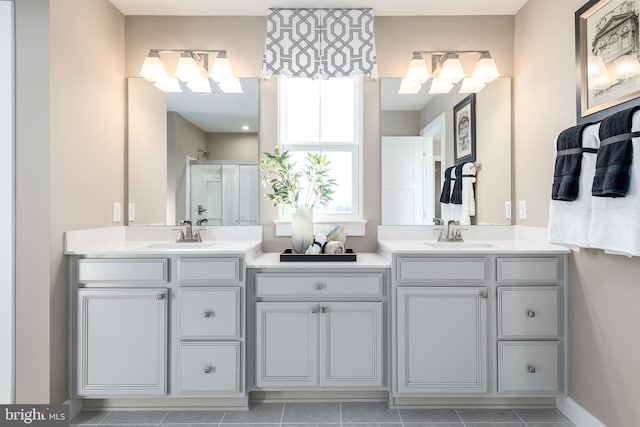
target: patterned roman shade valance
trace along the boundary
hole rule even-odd
[[[376,62],[374,42],[373,19],[371,9],[270,9],[267,22],[266,44],[262,72],[262,78],[268,78],[275,74],[282,74],[287,76],[315,78],[342,77],[362,74],[375,77],[376,71]]]

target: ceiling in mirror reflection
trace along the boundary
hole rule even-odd
[[[166,93],[167,111],[175,112],[204,131],[210,133],[245,132],[258,132],[258,113],[257,109],[258,89],[258,79],[239,79],[244,93],[225,93],[219,90],[211,93],[194,93],[188,90],[174,93]],[[242,127],[248,125],[248,130]]]

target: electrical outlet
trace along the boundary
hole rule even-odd
[[[112,206],[112,221],[113,223],[117,223],[121,222],[121,203],[119,202],[114,202]]]
[[[519,219],[525,220],[527,218],[526,207],[526,201],[522,200],[520,201],[519,202]]]
[[[128,206],[128,221],[135,221],[135,203],[129,203]]]
[[[507,219],[511,219],[512,217],[512,208],[511,201],[505,201],[505,218]]]

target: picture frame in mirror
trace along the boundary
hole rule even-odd
[[[454,133],[454,161],[455,165],[476,161],[476,124],[475,115],[476,94],[471,94],[455,105],[453,111]]]

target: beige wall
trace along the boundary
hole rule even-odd
[[[208,160],[226,160],[249,161],[258,161],[260,157],[258,143],[258,133],[207,133],[207,149],[209,153]]]
[[[49,100],[50,82],[46,77],[49,72],[49,0],[15,2],[16,54],[16,155],[15,172],[16,176],[15,303],[15,403],[49,403],[51,374],[51,362],[65,356],[62,350],[52,357],[49,353],[51,331],[50,326],[50,268],[52,264],[50,224],[50,157]],[[62,301],[59,311],[65,313],[66,301]]]
[[[71,0],[31,0],[16,2],[16,244],[16,402],[21,403],[59,403],[67,399],[67,327],[68,275],[66,259],[63,255],[63,231],[90,228],[111,225],[111,202],[124,200],[124,108],[125,104],[124,67],[124,18],[107,0],[79,2]]]
[[[418,136],[421,130],[420,115],[419,111],[414,111],[409,110],[405,111],[380,111],[380,120],[381,136]]]
[[[170,196],[169,202],[165,200],[170,210],[168,216],[169,224],[178,224],[180,220],[186,219],[189,217],[186,213],[186,156],[198,159],[198,148],[207,152],[207,136],[205,132],[175,112],[166,112],[167,122],[167,133],[165,153],[168,153],[168,179],[166,187],[167,192]]]
[[[128,203],[135,203],[135,220],[128,223],[132,224],[165,224],[167,220],[167,161],[167,123],[166,100],[165,94],[157,89],[154,85],[142,78],[128,78],[127,83],[127,120],[127,193]]]
[[[640,366],[637,362],[640,351],[640,335],[635,330],[640,294],[640,257],[628,258],[606,255],[600,250],[583,250],[570,256],[569,273],[569,396],[610,427],[626,427],[637,424],[640,417]],[[514,100],[515,126],[515,188],[516,200],[527,200],[528,220],[518,222],[524,225],[546,226],[554,159],[553,140],[561,130],[575,124],[574,12],[586,1],[530,0],[516,16]]]

